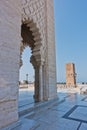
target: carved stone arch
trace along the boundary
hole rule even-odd
[[[22,20],[21,31],[22,41],[20,47],[20,58],[21,56],[21,55],[25,47],[28,46],[30,47],[32,51],[32,55],[31,56],[30,61],[32,64],[34,68],[35,72],[35,95],[34,93],[35,102],[40,101],[44,100],[43,99],[43,78],[42,65],[43,63],[41,57],[41,36],[38,28],[37,27],[36,23],[33,22],[33,20],[31,20],[28,18],[27,20],[23,21]],[[20,65],[22,65],[22,58],[20,61]]]
[[[47,17],[46,12],[46,0],[21,0],[22,6],[22,22],[28,24],[29,24],[29,26],[35,38],[35,40],[37,48],[35,48],[34,49],[34,53],[36,53],[36,49],[38,49],[39,44],[39,42],[41,46],[40,50],[41,49],[40,55],[38,57],[41,55],[41,59],[44,59],[45,61],[45,56],[44,58],[46,47],[47,49],[47,44],[46,39],[47,41],[46,37],[47,39],[46,34],[46,30],[47,32],[46,28],[47,24],[46,26],[47,19],[45,18]],[[40,38],[39,36],[38,34],[40,34]],[[41,39],[40,41],[38,40]]]
[[[33,65],[35,70],[35,88],[37,88],[35,93],[35,97],[36,101],[48,100],[48,94],[45,94],[48,88],[48,83],[46,86],[46,76],[47,78],[46,69],[47,71],[46,65],[45,54],[46,56],[47,58],[47,53],[46,55],[45,53],[47,49],[47,45],[46,41],[47,43],[46,34],[46,15],[45,8],[46,8],[45,6],[46,2],[42,0],[43,1],[40,1],[38,0],[38,10],[36,9],[37,7],[37,3],[36,5],[37,1],[36,3],[37,0],[32,1],[30,0],[23,0],[26,1],[22,3],[22,23],[27,25],[27,27],[29,27],[32,32],[33,37],[34,41],[34,48],[32,48],[32,55],[30,59],[30,61]]]
[[[25,32],[24,33],[26,33],[26,34],[24,34],[25,35],[27,34],[27,36],[25,36],[23,37],[23,33],[20,34],[22,35],[22,43],[21,43],[21,50],[23,50],[25,46],[29,46],[31,48],[32,51],[32,56],[34,56],[37,62],[41,61],[41,53],[40,53],[40,49],[42,44],[41,44],[41,35],[40,35],[39,29],[37,28],[36,23],[33,22],[33,20],[30,20],[29,18],[27,20],[25,19],[25,21],[22,21],[22,29],[28,30]],[[28,37],[28,34],[29,34],[29,36],[32,38],[28,39],[29,37]],[[23,32],[21,29],[21,32]],[[29,42],[28,40],[30,40]],[[32,62],[32,61],[31,62]],[[38,63],[37,64],[38,64]]]

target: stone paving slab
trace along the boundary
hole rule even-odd
[[[40,122],[40,126],[34,130],[77,130],[78,127],[80,123],[78,122],[65,119],[61,118],[55,118],[55,113],[54,116],[50,114],[50,117],[49,115],[47,119],[47,116],[42,117],[42,121],[40,118],[39,124]]]
[[[87,130],[87,124],[83,123],[82,123],[79,129],[80,130]]]
[[[70,114],[69,118],[70,117],[74,119],[79,120],[79,121],[87,123],[87,106],[79,106]]]

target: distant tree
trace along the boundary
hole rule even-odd
[[[24,80],[24,84],[28,84],[28,81],[26,80]]]

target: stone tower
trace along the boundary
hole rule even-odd
[[[74,86],[75,88],[76,84],[76,79],[75,66],[73,63],[67,63],[66,66],[66,85],[69,86]]]
[[[19,119],[18,112],[18,104],[19,74],[19,70],[22,64],[22,61],[21,56],[26,46],[30,47],[32,52],[31,55],[30,61],[34,68],[35,72],[35,92],[34,96],[35,98],[35,102],[38,102],[46,100],[50,100],[56,98],[57,98],[56,81],[56,65],[55,48],[55,44],[54,23],[54,17],[53,0],[0,0],[0,129],[10,124],[15,122]]]

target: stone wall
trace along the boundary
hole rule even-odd
[[[38,38],[34,38],[36,42],[35,43],[36,47],[37,46],[33,51],[33,55],[37,55],[36,56],[38,60],[38,50],[39,45],[41,45],[40,49],[40,53],[41,59],[42,64],[44,64],[43,71],[44,69],[44,78],[43,76],[44,81],[43,85],[44,89],[43,91],[44,99],[50,99],[54,97],[56,97],[56,67],[55,62],[56,64],[55,49],[55,43],[54,26],[54,10],[53,5],[54,7],[53,0],[33,0],[35,1],[27,0],[22,0],[23,12],[22,16],[23,22],[27,23],[28,22],[33,20],[33,23],[35,23],[37,28],[39,29],[40,37],[39,41]],[[33,33],[34,37],[36,37],[36,35],[39,35],[35,32],[34,34],[34,24],[33,24],[30,22],[29,26]],[[37,45],[38,43],[38,47]]]
[[[32,32],[35,41],[33,51],[32,49],[32,54],[35,58],[35,60],[37,60],[39,66],[39,70],[36,65],[36,70],[34,71],[38,72],[36,76],[37,80],[37,87],[39,84],[39,90],[37,89],[38,94],[39,98],[39,101],[52,99],[56,97],[57,96],[56,89],[56,68],[55,61],[56,63],[55,52],[55,46],[54,29],[54,25],[53,4],[53,0],[5,0],[1,0],[0,3],[0,128],[4,127],[18,120],[18,88],[20,61],[20,48],[22,40],[21,33],[21,25],[23,24],[27,24]]]
[[[39,36],[37,37],[39,38],[34,38],[36,47],[38,43],[38,45],[40,44],[42,45],[40,49],[41,49],[40,54],[41,52],[42,58],[44,58],[44,54],[46,50],[46,9],[45,11],[46,7],[46,0],[21,0],[22,4],[22,20],[25,24],[26,23],[28,22],[31,30],[33,33],[34,37],[36,37],[36,35],[38,35],[37,32],[38,31],[34,29],[34,23],[35,25],[39,31],[40,36],[40,40],[39,37]],[[41,43],[39,43],[40,41],[41,39]],[[35,50],[34,54],[36,52]]]
[[[18,98],[18,85],[19,73],[18,75],[19,69],[19,51],[21,36],[20,38],[21,28],[20,30],[21,25],[21,21],[20,6],[19,0],[11,1],[13,0],[0,0],[0,128],[4,127],[9,124],[13,122],[18,120],[18,106],[17,102]]]
[[[55,47],[55,39],[54,24],[54,4],[53,2],[55,1],[51,0],[47,0],[47,45],[48,51],[47,49],[48,60],[47,58],[48,64],[48,69],[47,67],[48,71],[48,87],[49,95],[49,99],[56,97],[56,90],[57,92],[56,87],[56,56],[55,52],[56,54]]]

